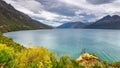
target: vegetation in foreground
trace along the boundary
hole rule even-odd
[[[58,59],[55,57],[54,53],[53,53],[49,51],[45,48],[41,47],[37,47],[27,48],[24,47],[19,44],[15,43],[12,39],[6,37],[1,34],[0,35],[0,68],[119,68],[120,66],[120,62],[108,63],[109,62],[99,60],[99,58],[95,56],[97,55],[95,53],[91,54],[86,54],[84,50],[81,52],[81,56],[76,60],[77,59],[73,59],[67,56],[63,56]]]

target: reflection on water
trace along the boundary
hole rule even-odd
[[[32,47],[27,45],[39,45],[45,47],[54,52],[58,55],[69,55],[75,58],[79,56],[80,53],[83,48],[86,48],[87,52],[92,53],[92,52],[96,52],[99,56],[101,59],[111,61],[115,61],[120,60],[120,53],[119,55],[120,49],[120,31],[118,30],[100,30],[96,29],[98,30],[92,29],[55,29],[51,30],[37,30],[23,31],[13,32],[5,33],[5,35],[12,38],[17,42],[21,44],[22,44],[27,47]]]

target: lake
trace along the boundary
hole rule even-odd
[[[53,29],[49,30],[34,30],[20,31],[4,33],[4,35],[8,37],[13,38],[13,40],[27,47],[35,46],[42,46],[49,49],[49,50],[54,52],[58,55],[57,56],[67,55],[72,57],[75,58],[79,57],[80,54],[82,50],[83,49],[85,48],[88,53],[96,52],[100,59],[109,61],[110,62],[116,61],[120,60],[120,30],[112,30],[96,29]]]

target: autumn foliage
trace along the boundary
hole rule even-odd
[[[1,34],[0,35],[0,68],[85,68],[87,67],[80,64],[81,63],[76,62],[76,59],[72,59],[71,57],[65,56],[59,57],[61,58],[56,57],[54,53],[47,50],[46,48],[42,47],[36,47],[26,48],[22,46],[21,45],[16,43],[11,39],[6,37]],[[120,62],[110,63],[104,61],[103,63],[102,61],[100,62],[104,65],[101,67],[99,64],[96,64],[89,68],[103,68],[103,67],[106,68],[119,68],[120,66]]]

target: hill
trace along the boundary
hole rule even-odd
[[[35,20],[34,20],[27,15],[19,11],[18,11],[13,7],[9,4],[8,4],[2,0],[0,0],[0,31],[3,32],[15,31],[20,30],[35,29],[44,29],[53,28],[49,26]]]

